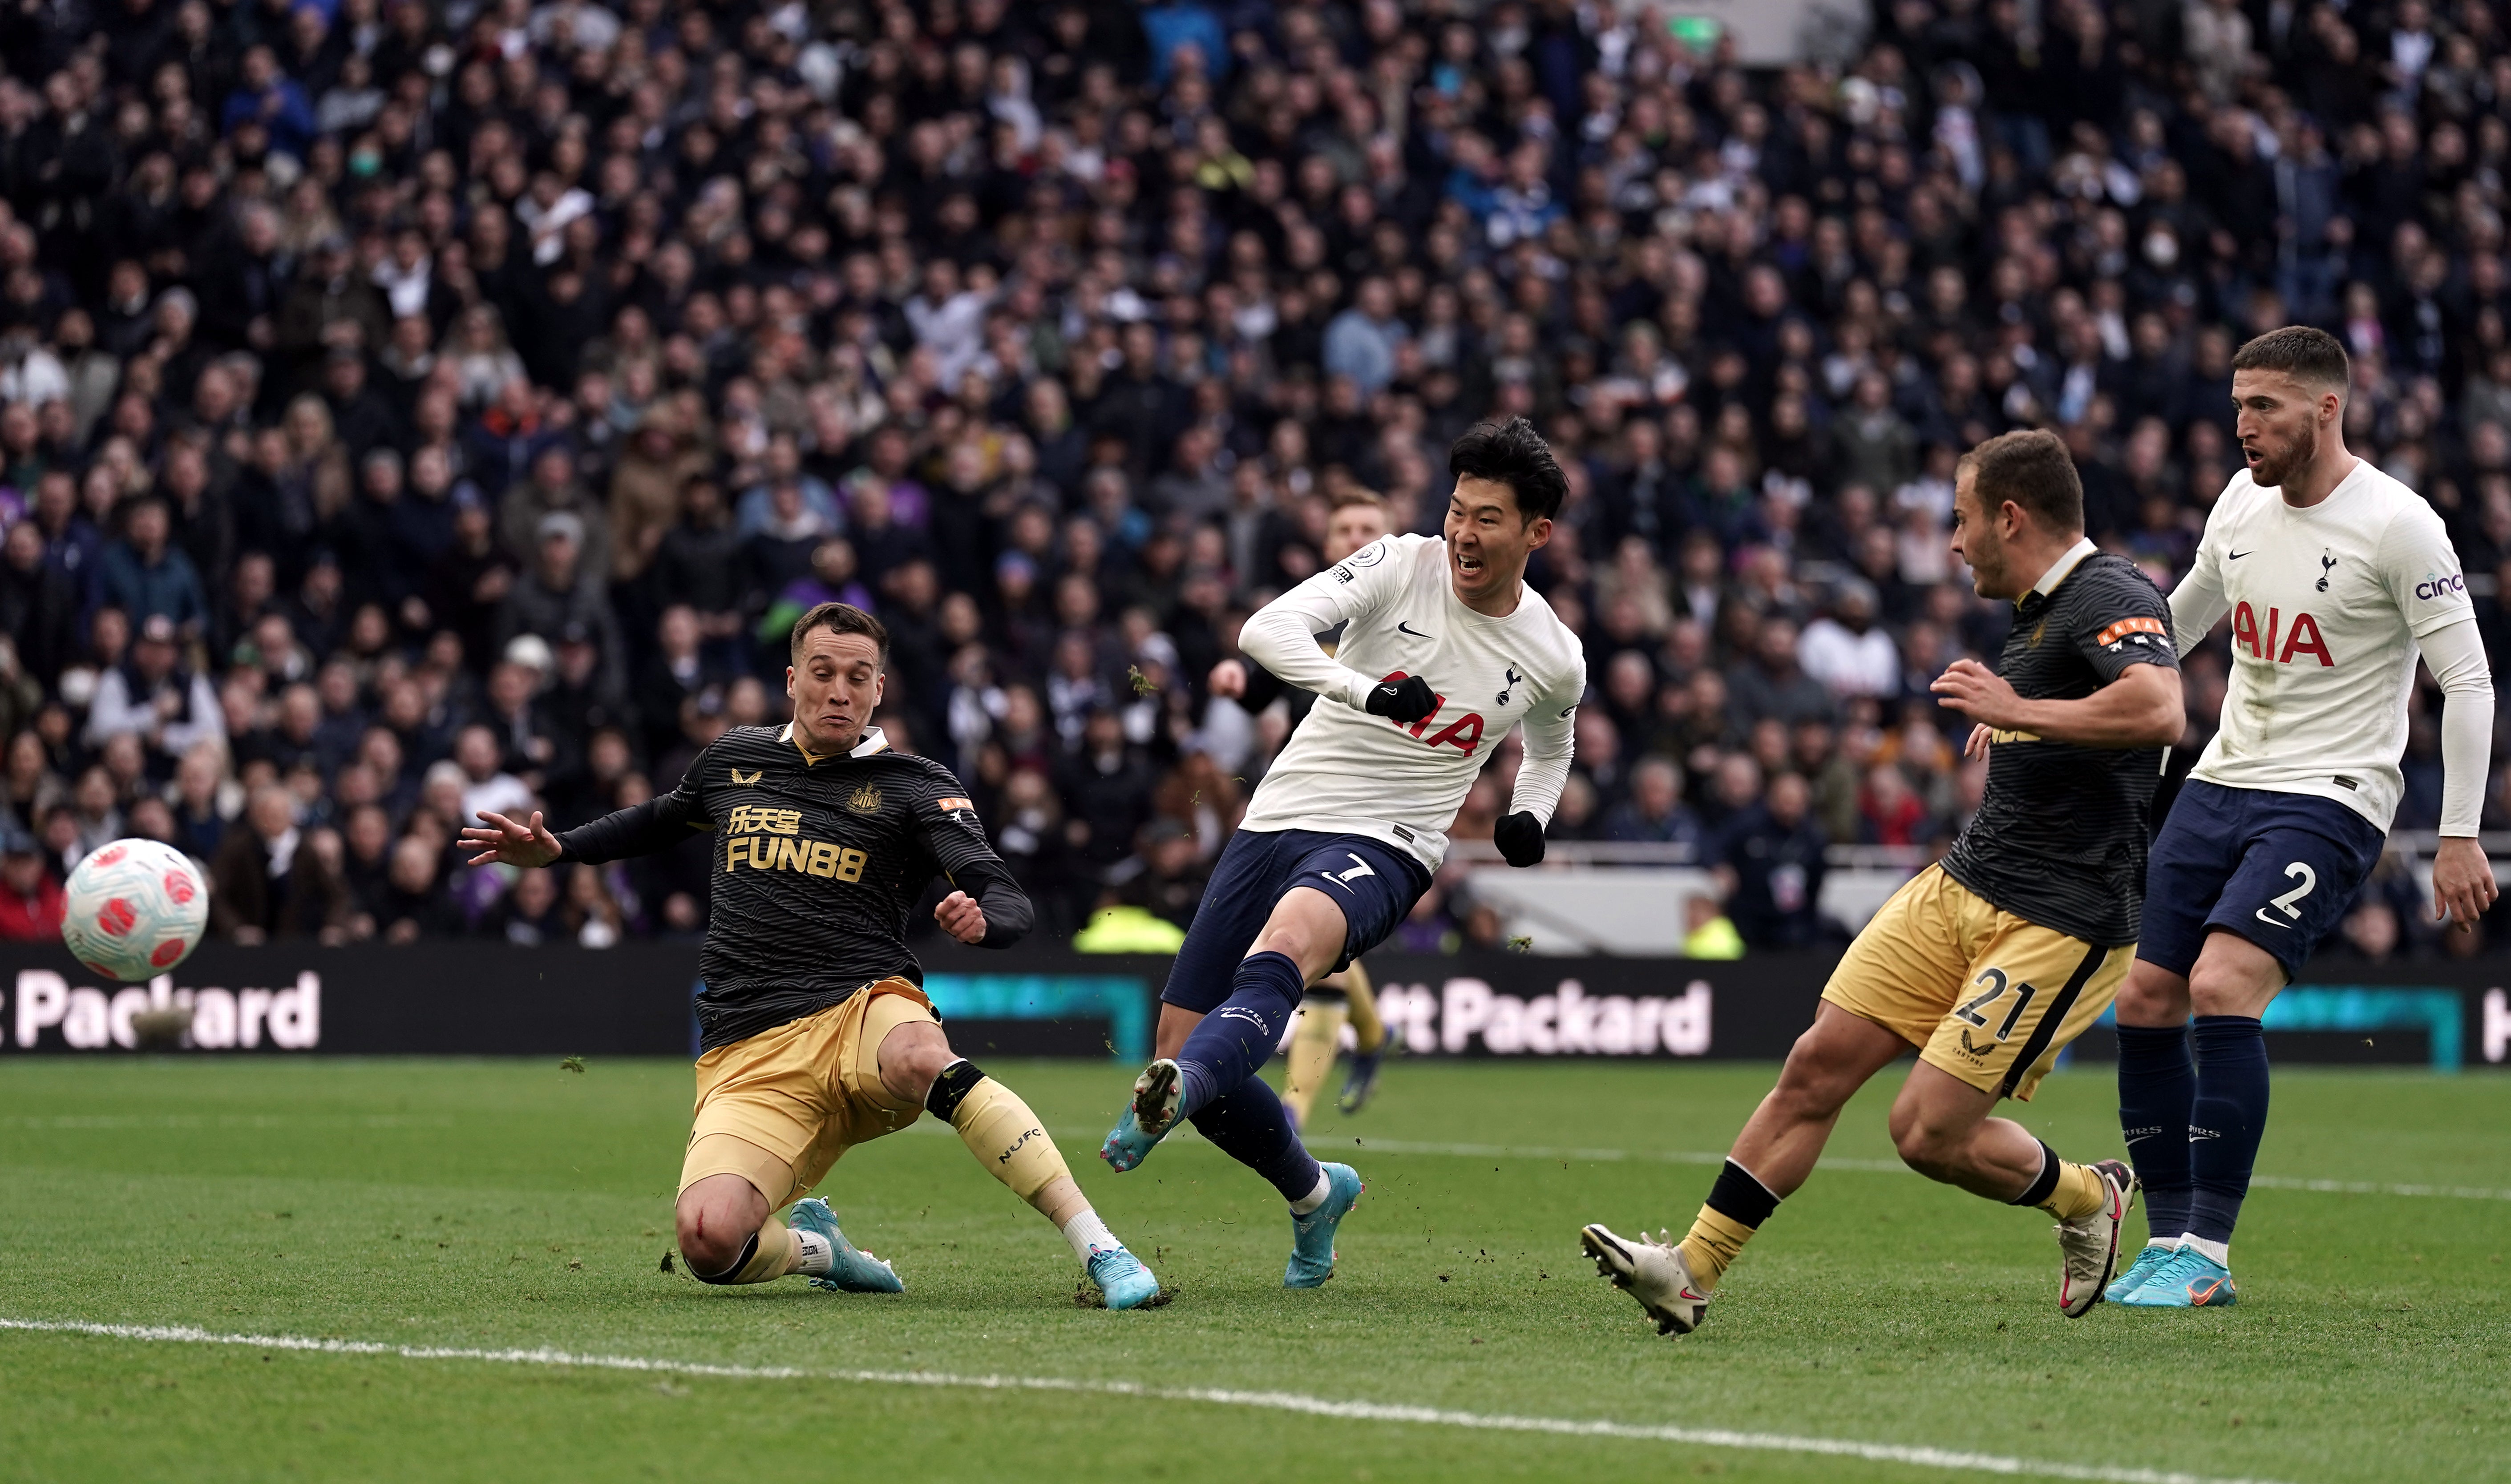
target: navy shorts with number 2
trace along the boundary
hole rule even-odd
[[[2230,932],[2266,950],[2294,978],[2315,948],[2339,924],[2382,852],[2385,835],[2362,816],[2336,801],[2312,795],[2227,787],[2191,779],[2183,788],[2149,855],[2142,931],[2136,956],[2185,978],[2211,931]]]
[[[1207,1014],[1228,1000],[1237,968],[1282,896],[1294,887],[1307,886],[1328,894],[1341,908],[1348,926],[1339,968],[1386,939],[1431,884],[1427,869],[1406,852],[1366,836],[1298,831],[1238,830],[1217,863],[1162,994],[1163,1002]]]

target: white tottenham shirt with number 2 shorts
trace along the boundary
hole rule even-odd
[[[1446,856],[1449,829],[1489,753],[1518,722],[1526,723],[1525,751],[1509,812],[1527,811],[1548,824],[1568,775],[1576,708],[1587,685],[1582,645],[1536,590],[1522,587],[1518,607],[1504,619],[1480,614],[1454,596],[1444,538],[1398,534],[1380,540],[1304,581],[1246,620],[1239,644],[1244,653],[1277,676],[1335,704],[1314,707],[1258,784],[1240,828],[1359,834],[1407,851],[1435,873]],[[1397,674],[1422,677],[1440,701],[1430,717],[1406,725],[1365,711],[1370,691]],[[1345,625],[1333,657],[1324,654],[1316,634]]]
[[[2233,667],[2219,728],[2190,776],[2229,788],[2310,794],[2341,803],[2386,832],[2404,792],[2400,761],[2408,737],[2408,699],[2420,650],[2445,691],[2443,833],[2474,835],[2481,807],[2491,730],[2491,684],[2460,565],[2441,518],[2417,493],[2360,459],[2325,500],[2305,509],[2289,506],[2277,488],[2258,486],[2247,469],[2235,474],[2210,514],[2192,570],[2170,593],[2177,648],[2185,655],[2228,613]],[[2481,693],[2482,705],[2455,703]],[[2463,737],[2473,721],[2482,735]]]

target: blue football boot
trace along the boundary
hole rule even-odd
[[[2105,1289],[2105,1301],[2112,1303],[2122,1303],[2146,1282],[2178,1253],[2178,1246],[2148,1243],[2138,1255],[2128,1270]]]
[[[1090,1279],[1099,1287],[1108,1310],[1129,1310],[1146,1305],[1160,1293],[1158,1281],[1148,1269],[1122,1245],[1110,1249],[1094,1251],[1086,1267]]]
[[[1354,1208],[1365,1187],[1354,1169],[1339,1163],[1326,1163],[1322,1166],[1330,1185],[1325,1202],[1307,1216],[1293,1214],[1294,1245],[1284,1279],[1286,1288],[1310,1288],[1320,1286],[1333,1275],[1336,1258],[1334,1239],[1339,1221]]]
[[[1152,1062],[1138,1078],[1129,1106],[1103,1143],[1099,1156],[1117,1172],[1127,1172],[1140,1166],[1159,1141],[1176,1126],[1181,1094],[1181,1074],[1176,1060],[1164,1058]]]
[[[852,1246],[841,1231],[831,1208],[823,1199],[811,1198],[796,1202],[785,1218],[790,1227],[813,1233],[829,1241],[831,1249],[831,1266],[827,1275],[810,1277],[811,1286],[828,1291],[899,1293],[905,1286],[889,1264]]]
[[[2236,1303],[2236,1290],[2228,1270],[2192,1246],[2183,1246],[2138,1290],[2118,1301],[2127,1307],[2160,1308],[2230,1307]]]

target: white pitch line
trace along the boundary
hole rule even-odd
[[[1344,1420],[1409,1424],[1466,1429],[1680,1443],[1705,1447],[1851,1458],[1869,1462],[2016,1476],[2094,1481],[2098,1484],[2271,1484],[2266,1480],[2222,1478],[2176,1471],[2074,1464],[1923,1447],[1726,1429],[1480,1413],[1409,1405],[1332,1399],[1291,1392],[1207,1388],[1169,1388],[1071,1378],[968,1375],[930,1371],[813,1370],[571,1352],[551,1348],[494,1350],[413,1346],[311,1337],[221,1333],[191,1327],[0,1318],[0,1330],[77,1335],[136,1342],[221,1346],[333,1354],[575,1368],[735,1380],[814,1381],[991,1390],[1076,1393],[1228,1406]]]

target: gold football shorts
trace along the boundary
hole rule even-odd
[[[2001,911],[1933,865],[1901,887],[1858,935],[1825,985],[1824,999],[1890,1030],[1921,1048],[1921,1059],[1981,1089],[2028,1101],[2062,1048],[2095,1021],[2112,1000],[2134,956],[2133,945],[2102,947]]]
[[[905,1023],[940,1023],[924,994],[904,978],[889,978],[867,986],[838,1006],[705,1053],[695,1064],[696,1097],[691,1133],[679,1185],[681,1192],[702,1178],[728,1173],[748,1178],[777,1209],[815,1187],[847,1149],[908,1126],[923,1113],[922,1105],[898,1099],[880,1084],[878,1050],[888,1032]]]

